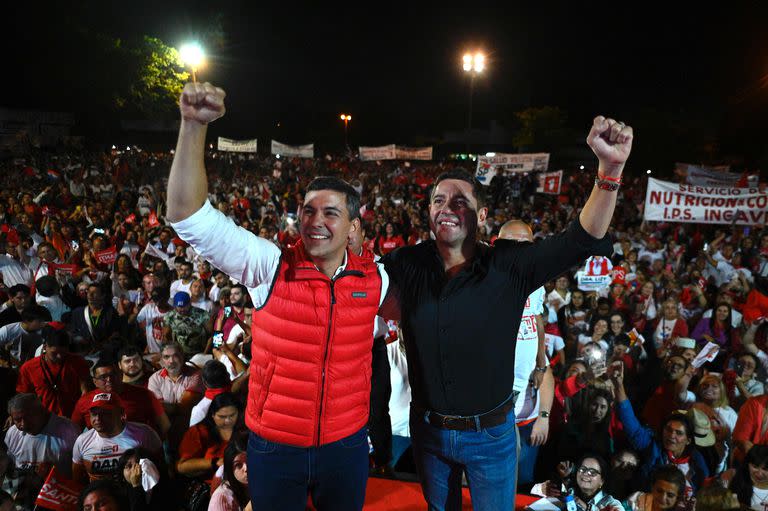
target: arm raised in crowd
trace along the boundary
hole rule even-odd
[[[226,110],[224,104],[225,93],[221,88],[215,87],[209,83],[186,83],[180,98],[181,122],[178,141],[169,177],[167,199],[167,219],[172,222],[177,222],[187,218],[202,207],[207,197],[208,186],[204,162],[204,150],[207,124],[223,116]]]
[[[610,118],[599,116],[593,120],[593,125],[587,138],[587,142],[599,160],[598,173],[598,179],[606,179],[610,181],[620,180],[626,162],[631,152],[633,137],[633,131],[631,127]],[[601,189],[595,185],[579,217],[580,222],[585,231],[596,238],[602,238],[606,233],[615,209],[617,192]]]

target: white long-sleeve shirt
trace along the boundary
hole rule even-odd
[[[171,224],[179,237],[188,243],[207,261],[246,287],[256,308],[264,304],[269,294],[270,287],[279,265],[281,251],[276,245],[235,224],[232,220],[216,209],[206,200],[205,204],[195,213],[182,221]],[[383,266],[377,262],[378,271],[381,277],[381,289],[380,304],[384,301],[389,285],[389,278]],[[347,262],[346,255],[342,265],[337,269],[336,274],[343,272]]]

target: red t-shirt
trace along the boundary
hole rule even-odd
[[[200,422],[186,431],[180,443],[178,452],[180,461],[196,458],[200,458],[211,459],[224,457],[224,452],[228,444],[228,441],[219,440],[215,442],[206,425]],[[210,484],[214,474],[213,469],[206,480]]]
[[[88,380],[89,374],[89,368],[87,362],[80,356],[73,354],[66,354],[61,365],[52,364],[44,361],[44,355],[31,359],[22,365],[20,371],[16,389],[20,393],[34,393],[39,396],[45,408],[51,412],[64,417],[70,417],[81,394],[80,382]]]
[[[378,245],[379,251],[381,255],[385,255],[390,252],[400,247],[405,246],[405,242],[399,234],[390,238],[384,237],[379,237]]]
[[[157,428],[157,418],[161,416],[164,412],[163,406],[153,393],[146,388],[124,383],[123,382],[121,392],[118,394],[125,408],[124,411],[125,420],[145,424],[155,429]],[[72,422],[79,426],[91,427],[89,409],[91,401],[83,396],[77,402],[71,417]]]

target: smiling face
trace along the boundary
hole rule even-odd
[[[587,458],[582,461],[581,466],[577,468],[576,477],[576,483],[584,494],[585,496],[590,497],[594,495],[603,485],[603,476],[599,462],[593,458]]]
[[[658,509],[662,510],[669,510],[675,508],[681,489],[675,484],[671,482],[659,479],[653,484],[651,492],[654,504],[658,505]]]
[[[685,426],[682,422],[675,420],[671,420],[665,424],[662,433],[662,441],[664,448],[672,453],[676,457],[680,456],[691,441],[686,432]]]
[[[322,261],[342,258],[347,246],[350,233],[357,226],[351,221],[347,207],[346,197],[343,193],[332,190],[318,190],[308,192],[301,212],[300,225],[301,238],[307,253],[311,258]]]
[[[459,179],[446,179],[437,183],[431,199],[429,211],[430,227],[433,232],[438,243],[454,247],[459,247],[468,239],[474,241],[479,225],[484,225],[487,214],[487,208],[483,207],[479,208],[470,183]]]

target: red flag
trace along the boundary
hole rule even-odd
[[[77,511],[78,499],[82,486],[76,482],[62,477],[55,467],[52,467],[40,492],[35,502],[36,506],[40,506],[53,511]]]
[[[136,215],[133,213],[131,214],[125,218],[125,223],[132,224],[136,221]]]
[[[114,246],[94,253],[94,255],[99,263],[110,265],[114,263],[117,257],[117,248]]]
[[[155,212],[156,211],[150,211],[148,222],[149,227],[156,227],[160,225],[160,223]]]
[[[49,274],[54,274],[57,272],[72,275],[78,272],[80,268],[75,264],[61,264],[49,262],[48,264],[49,270]]]
[[[539,181],[539,185],[537,189],[537,193],[554,194],[559,194],[560,192],[563,172],[561,171],[542,173],[538,174]]]

